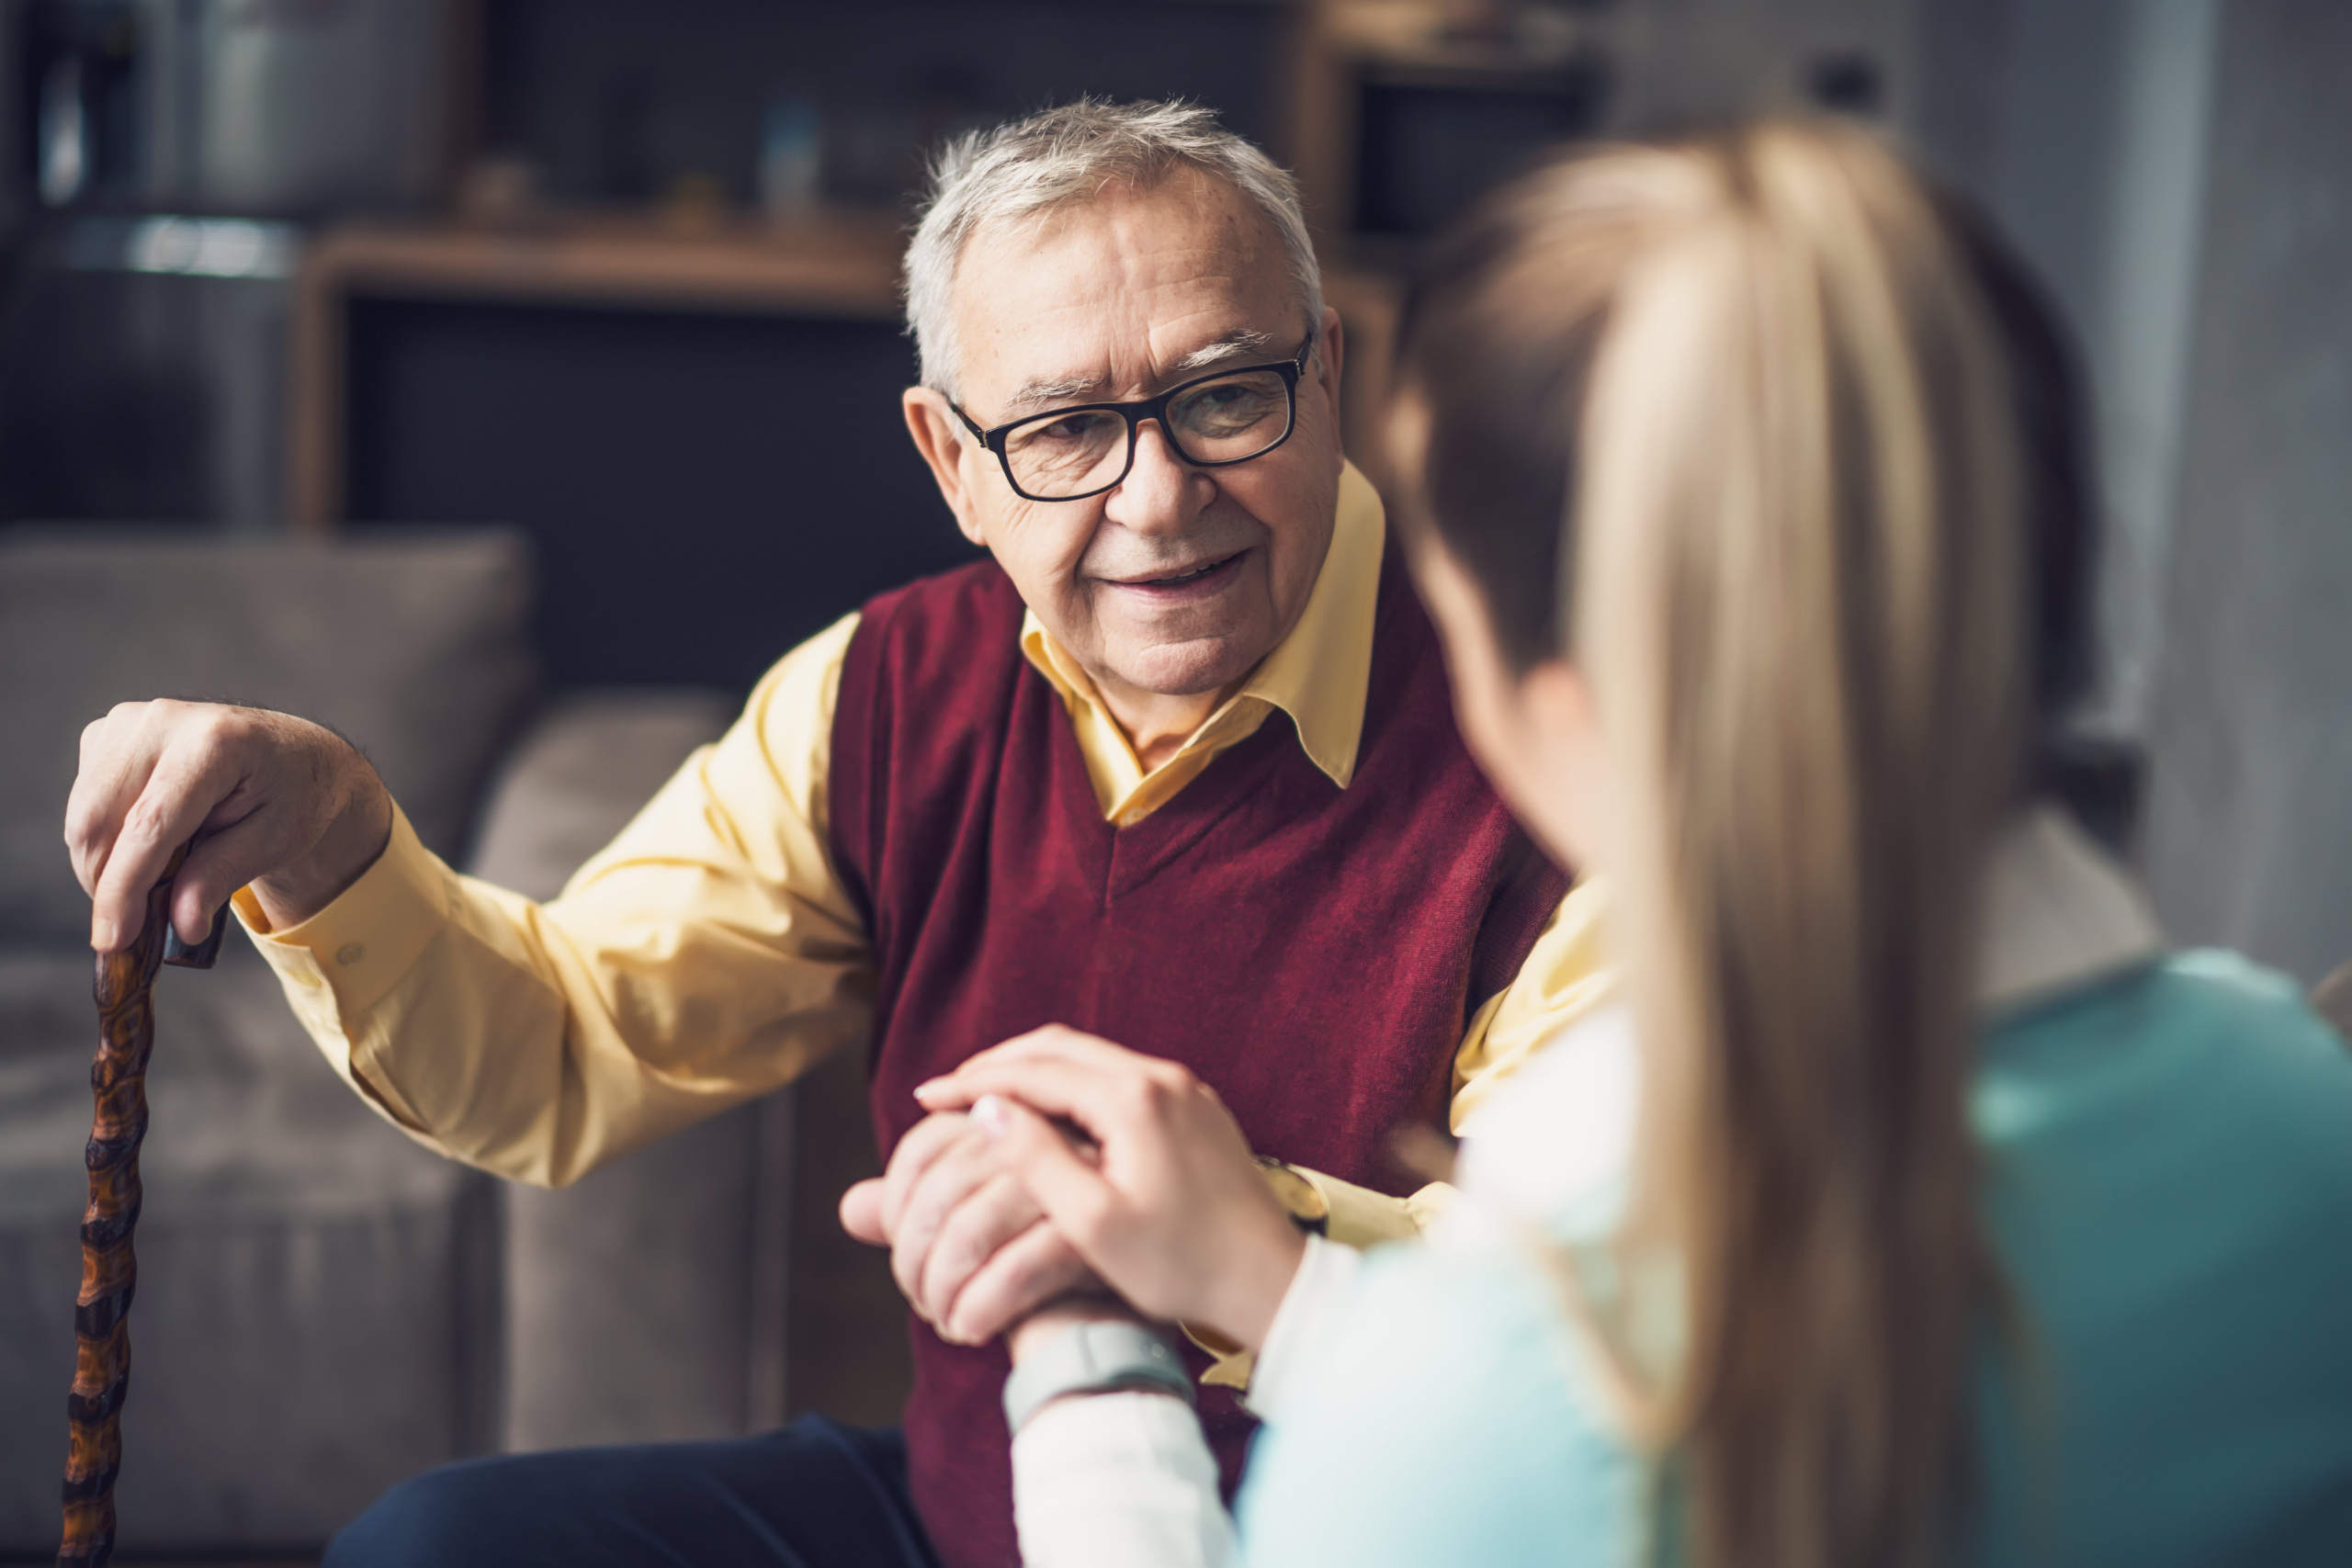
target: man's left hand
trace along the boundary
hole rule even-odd
[[[930,1115],[899,1141],[884,1176],[857,1183],[843,1195],[839,1211],[845,1229],[861,1241],[891,1247],[893,1275],[915,1311],[950,1343],[986,1344],[1057,1298],[1103,1291],[1091,1270],[1049,1224],[1025,1187],[1005,1170],[1001,1147],[957,1111]]]

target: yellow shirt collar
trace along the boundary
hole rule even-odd
[[[1385,535],[1384,510],[1376,491],[1351,463],[1346,463],[1340,478],[1334,529],[1325,561],[1298,623],[1237,693],[1197,728],[1177,753],[1147,776],[1083,669],[1048,633],[1032,610],[1024,617],[1020,644],[1030,662],[1054,686],[1070,714],[1091,779],[1107,818],[1136,821],[1173,795],[1220,751],[1246,738],[1275,708],[1290,716],[1308,759],[1343,789],[1351,782],[1362,732]]]

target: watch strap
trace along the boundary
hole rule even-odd
[[[1006,1382],[1002,1398],[1009,1427],[1016,1433],[1043,1404],[1065,1395],[1133,1388],[1160,1389],[1193,1403],[1192,1381],[1177,1353],[1158,1335],[1132,1322],[1096,1321],[1074,1323],[1048,1340],[1013,1370]]]

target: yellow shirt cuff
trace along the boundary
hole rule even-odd
[[[1421,1227],[1412,1210],[1413,1200],[1397,1198],[1353,1185],[1309,1169],[1294,1168],[1323,1198],[1329,1217],[1325,1232],[1329,1240],[1362,1250],[1383,1243],[1418,1239]]]
[[[447,919],[451,905],[448,869],[420,842],[404,814],[395,804],[390,840],[373,865],[323,909],[294,926],[273,931],[249,890],[241,890],[233,900],[239,916],[281,977],[305,989],[327,988],[344,1017],[364,1012],[382,999],[413,965]]]
[[[395,803],[390,840],[374,864],[324,908],[293,926],[274,930],[250,889],[240,889],[231,900],[238,918],[280,980],[290,1006],[346,1081],[387,1105],[396,1119],[413,1127],[415,1115],[391,1097],[383,1085],[363,1080],[353,1071],[346,1022],[379,1003],[412,969],[449,918],[452,874],[417,838],[408,819]]]
[[[1254,1370],[1254,1352],[1228,1339],[1213,1328],[1185,1324],[1178,1325],[1193,1343],[1214,1358],[1212,1365],[1201,1374],[1199,1381],[1204,1385],[1228,1387],[1246,1392]]]

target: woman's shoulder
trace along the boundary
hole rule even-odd
[[[2086,1129],[2118,1114],[2185,1117],[2219,1134],[2230,1128],[2271,1141],[2306,1137],[2352,1161],[2352,1046],[2310,1008],[2294,981],[2231,953],[2205,950],[2169,953],[2099,983],[2001,1018],[1988,1032],[1980,1066],[1975,1109],[1980,1133],[1994,1145],[2034,1135],[2047,1127]]]

